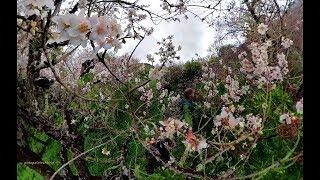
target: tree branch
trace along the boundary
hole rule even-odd
[[[40,173],[43,176],[47,178],[50,178],[52,174],[54,174],[55,171],[47,164],[43,162],[40,156],[29,149],[25,147],[19,146],[18,145],[17,153],[17,157],[19,162],[23,163],[33,169]],[[60,180],[64,179],[59,175],[58,176],[57,174],[56,179]]]
[[[44,132],[50,136],[57,140],[60,140],[62,137],[61,132],[58,130],[54,129],[54,125],[50,122],[40,116],[36,116],[35,114],[28,111],[24,109],[19,106],[17,106],[17,116],[19,116],[33,126],[36,127]]]
[[[120,80],[111,70],[106,63],[104,59],[103,59],[98,56],[99,60],[107,69],[112,76],[120,83],[126,86],[128,86],[128,85]]]

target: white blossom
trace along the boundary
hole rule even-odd
[[[293,46],[293,41],[287,38],[282,37],[281,40],[282,40],[281,45],[286,49],[290,47],[292,44]]]
[[[257,130],[261,127],[262,119],[256,116],[255,116],[251,113],[247,115],[246,118],[248,122],[248,123],[252,128],[253,130]]]
[[[283,123],[285,122],[287,124],[291,124],[291,118],[288,113],[284,113],[286,114],[282,114],[280,117],[280,122]]]
[[[102,150],[102,154],[106,155],[106,156],[110,155],[110,151],[107,150],[107,148],[103,148]]]
[[[265,35],[268,29],[268,26],[263,23],[260,23],[258,26],[257,30],[259,34],[264,35]]]
[[[204,107],[208,109],[212,106],[211,105],[209,102],[204,102]]]
[[[198,151],[202,149],[204,149],[208,147],[208,145],[205,139],[204,139],[200,140],[200,141],[197,148],[198,150]]]
[[[89,20],[85,17],[85,11],[83,10],[81,10],[78,16],[71,16],[70,21],[70,27],[67,31],[70,39],[70,44],[74,45],[78,45],[80,44],[84,47],[86,47],[87,43],[87,40],[86,35],[91,29],[91,24]]]
[[[157,82],[156,87],[157,90],[160,90],[162,86],[161,82]]]
[[[296,107],[297,113],[302,114],[303,114],[303,98],[302,98],[296,103]]]

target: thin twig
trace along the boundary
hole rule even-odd
[[[104,145],[110,142],[111,141],[112,141],[121,135],[123,134],[118,134],[118,135],[111,139],[106,142],[96,146],[78,155],[66,163],[61,166],[50,178],[50,180],[54,180],[52,179],[66,166],[77,159],[86,154],[92,151],[93,150],[103,146]]]
[[[223,146],[227,146],[237,144],[245,140],[249,137],[255,133],[253,132],[249,133],[248,135],[244,135],[237,139],[233,141],[226,143],[218,143],[210,141],[208,141],[210,144]]]

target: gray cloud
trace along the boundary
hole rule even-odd
[[[163,22],[158,25],[154,26],[154,33],[150,36],[144,39],[133,55],[138,58],[142,61],[145,61],[146,54],[151,54],[156,51],[158,47],[156,42],[169,35],[174,35],[173,41],[176,46],[181,45],[182,49],[179,53],[183,62],[190,60],[194,57],[196,52],[202,57],[207,55],[207,50],[209,46],[213,41],[214,31],[205,24],[199,20],[189,15],[189,19],[185,20],[184,18],[181,18],[181,22]],[[139,41],[132,41],[127,43],[119,53],[122,54],[125,52],[132,51],[135,45]]]

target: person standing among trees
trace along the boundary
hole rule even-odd
[[[182,113],[184,110],[184,106],[186,106],[190,112],[193,110],[194,103],[196,90],[193,88],[187,88],[184,92],[184,98],[182,99],[181,100],[179,104],[181,108]]]

